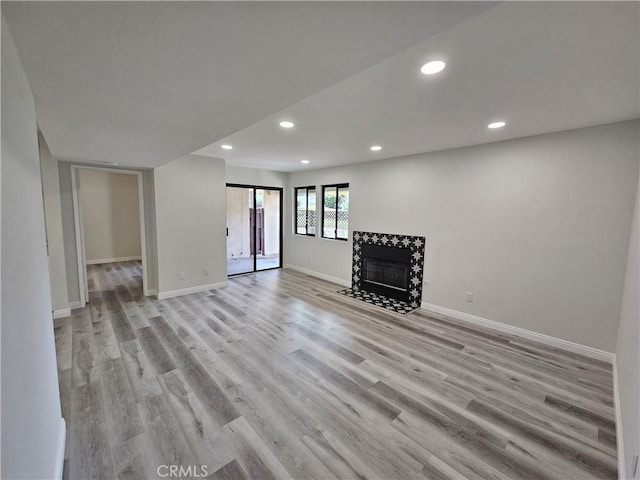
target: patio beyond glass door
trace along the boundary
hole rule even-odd
[[[282,189],[256,186],[232,185],[227,185],[226,192],[227,214],[227,270],[228,276],[281,267],[282,211]]]

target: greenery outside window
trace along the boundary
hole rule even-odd
[[[316,232],[316,226],[317,222],[316,217],[316,190],[314,185],[309,187],[299,187],[295,188],[296,207],[295,226],[295,234],[315,236]]]
[[[349,201],[349,184],[337,184],[335,185],[326,185],[322,187],[322,237],[332,239],[348,240]]]

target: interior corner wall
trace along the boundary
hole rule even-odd
[[[60,187],[57,161],[52,157],[47,144],[43,136],[39,133],[39,147],[41,167],[46,232],[47,237],[49,268],[52,303],[53,311],[57,311],[69,309],[69,303],[62,223],[60,196]]]
[[[224,160],[194,155],[189,155],[154,169],[158,260],[158,282],[160,295],[174,293],[187,289],[204,288],[208,285],[224,282],[227,278],[226,251],[225,164]],[[179,272],[184,272],[184,279],[179,279]],[[205,275],[206,268],[210,274]]]
[[[616,363],[619,406],[622,420],[618,427],[622,429],[623,443],[617,447],[624,448],[623,457],[625,462],[624,471],[619,473],[620,478],[633,479],[632,472],[633,452],[634,446],[640,453],[640,271],[640,179],[639,179],[631,234],[629,244],[623,297],[617,337],[616,352]],[[640,478],[640,468],[635,478]]]
[[[141,243],[140,220],[138,188],[138,179],[136,175],[89,169],[80,169],[78,172],[79,198],[83,223],[86,258],[87,263],[106,263],[120,259],[141,258]]]
[[[48,267],[35,107],[32,93],[7,25],[3,17],[1,31],[1,125],[1,260],[1,376],[2,380],[1,403],[1,477],[14,479],[55,478],[60,475],[64,449],[64,422],[61,415]]]
[[[350,231],[360,230],[425,236],[427,240],[423,302],[429,303],[614,353],[619,318],[630,227],[638,176],[639,148],[639,124],[637,120],[456,149],[334,168],[291,173],[285,197],[285,211],[288,264],[348,282],[350,278],[352,243],[293,234],[293,191],[294,187],[346,182],[350,184]],[[466,301],[466,292],[474,292],[473,304]]]

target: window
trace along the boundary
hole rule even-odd
[[[322,237],[325,238],[347,240],[348,236],[349,198],[349,184],[339,184],[337,185],[327,185],[322,187],[322,204],[323,220]]]
[[[315,236],[316,230],[316,190],[314,185],[310,187],[301,187],[295,188],[296,207],[295,230],[296,234]]]

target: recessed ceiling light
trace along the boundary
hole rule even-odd
[[[308,160],[301,160],[300,162],[304,164],[308,164],[311,162]]]
[[[432,75],[441,72],[445,68],[446,64],[440,60],[432,61],[425,64],[421,67],[421,72],[426,75]]]
[[[280,126],[284,128],[292,128],[294,125],[294,123],[290,121],[282,121],[281,123],[280,121]]]
[[[499,122],[494,122],[489,124],[487,127],[487,128],[492,129],[496,129],[504,127],[506,124],[506,122],[502,121],[497,121]]]
[[[222,146],[221,144],[221,148],[227,150],[231,150],[233,147],[232,146],[227,144],[223,144]]]
[[[373,145],[375,146],[371,146],[370,149],[372,151],[379,151],[383,148],[382,147],[378,145]]]

